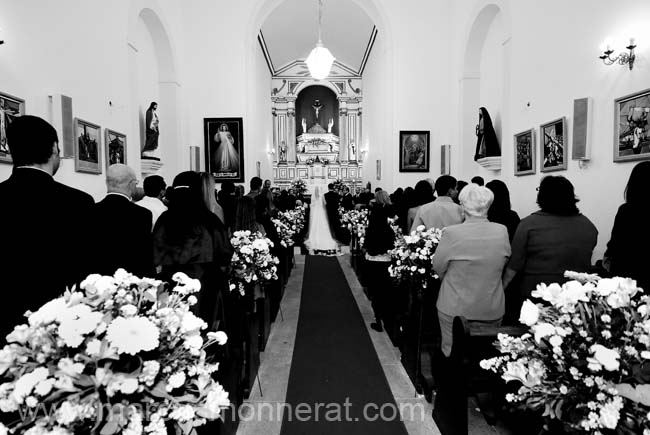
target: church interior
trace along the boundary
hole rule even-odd
[[[148,176],[161,175],[170,187],[179,172],[202,171],[214,175],[217,190],[224,181],[248,189],[253,176],[269,181],[278,192],[304,183],[306,203],[331,183],[346,186],[355,195],[367,189],[391,192],[451,174],[457,180],[502,180],[509,190],[511,206],[522,219],[538,210],[538,187],[545,176],[563,176],[574,186],[578,209],[598,230],[590,264],[603,260],[633,167],[650,157],[650,4],[649,0],[400,0],[117,0],[108,2],[69,0],[0,0],[0,102],[3,142],[0,148],[0,183],[10,178],[14,169],[4,130],[20,115],[36,115],[51,124],[58,134],[61,164],[54,180],[90,194],[96,203],[106,196],[108,169],[112,163],[124,163],[134,171],[140,184]],[[197,433],[250,434],[524,434],[527,414],[497,415],[479,394],[467,393],[467,376],[428,352],[420,337],[406,348],[367,327],[374,318],[365,283],[370,279],[354,235],[343,255],[335,258],[307,255],[298,246],[280,262],[282,288],[269,307],[258,305],[255,309],[274,313],[261,337],[246,389],[231,381],[230,397],[240,405],[239,412],[223,419],[221,426]],[[328,426],[321,422],[287,423],[287,414],[276,418],[263,407],[283,403],[341,402],[350,395],[356,402],[424,406],[422,419],[387,420],[380,425],[357,421]],[[321,75],[306,61],[317,43],[327,48],[334,59]],[[443,383],[435,373],[452,371],[464,392],[442,395]],[[616,433],[612,432],[572,432],[542,425],[535,433]],[[324,374],[330,368],[347,380],[342,384]],[[149,131],[155,123],[155,144],[150,147]],[[338,350],[351,360],[335,362]],[[437,304],[426,298],[408,304]]]

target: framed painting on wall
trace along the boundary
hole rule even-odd
[[[535,129],[531,129],[514,135],[515,169],[514,175],[517,176],[527,175],[536,173]]]
[[[126,149],[126,135],[117,132],[109,129],[105,129],[105,145],[107,166],[119,163],[123,164],[127,164]]]
[[[0,93],[0,162],[4,162],[11,163],[12,161],[6,134],[7,128],[15,118],[25,114],[25,104],[24,100],[4,93]]]
[[[400,131],[399,152],[399,172],[429,172],[430,168],[430,142],[429,144],[430,135],[430,131]]]
[[[216,182],[230,181],[235,182],[244,182],[244,153],[243,130],[243,122],[242,118],[204,118],[204,131],[205,149],[206,171],[214,176]]]
[[[75,117],[75,136],[76,140],[75,147],[75,171],[80,172],[98,174],[102,174],[101,163],[101,145],[100,126]]]
[[[541,172],[549,172],[567,169],[567,140],[566,121],[565,116],[557,119],[540,126],[540,132],[541,144],[540,148],[541,154]]]
[[[650,88],[646,90],[622,97],[615,100],[614,152],[614,161],[618,162],[650,159]]]

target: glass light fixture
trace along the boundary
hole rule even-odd
[[[322,5],[322,0],[318,0],[319,5],[318,14],[318,41],[316,45],[312,50],[306,60],[307,65],[311,75],[314,79],[319,80],[325,79],[329,74],[333,63],[335,59],[331,53],[323,44],[321,38]]]

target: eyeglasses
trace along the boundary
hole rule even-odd
[[[537,188],[536,186],[536,191],[539,191],[540,189],[539,185]]]

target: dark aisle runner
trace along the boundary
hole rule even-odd
[[[289,379],[281,435],[337,435],[341,434],[368,435],[407,435],[404,425],[400,420],[398,410],[360,312],[336,257],[307,256],[295,345]]]

